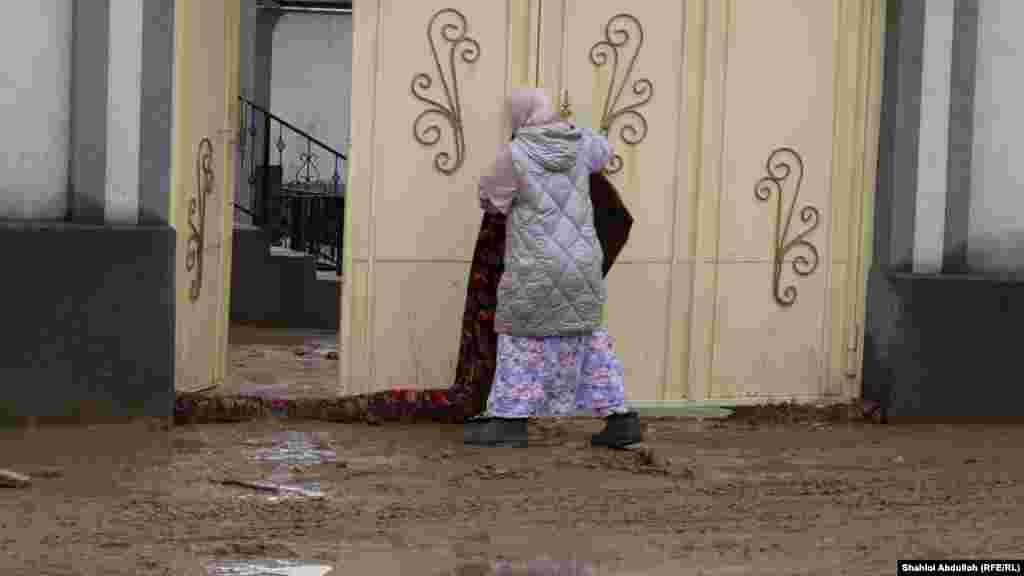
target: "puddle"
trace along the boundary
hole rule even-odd
[[[257,497],[274,501],[286,498],[322,498],[326,495],[319,481],[295,479],[292,472],[311,466],[337,463],[337,453],[328,447],[328,443],[322,436],[311,433],[288,431],[269,438],[247,440],[244,444],[249,447],[245,452],[247,457],[258,462],[272,464],[274,470],[266,479],[246,481],[231,480],[226,483],[249,489],[251,493],[241,496],[241,498]]]
[[[332,570],[331,566],[283,560],[246,560],[244,561],[218,561],[211,564],[207,567],[207,576],[324,576]]]
[[[255,461],[278,464],[285,466],[299,466],[337,463],[337,453],[333,450],[327,448],[325,443],[310,433],[292,432],[287,432],[270,440],[270,446],[264,446],[252,449],[246,451],[247,456]]]

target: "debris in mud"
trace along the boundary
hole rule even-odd
[[[450,483],[459,486],[466,484],[467,480],[473,479],[484,480],[500,480],[507,479],[532,480],[537,478],[542,474],[536,469],[530,468],[514,469],[510,469],[495,465],[488,464],[486,465],[478,466],[468,472],[456,475],[449,479]]]
[[[397,466],[394,457],[379,455],[381,456],[358,456],[352,457],[345,461],[346,468],[354,473],[361,474],[368,474],[378,472],[390,472]]]
[[[324,493],[319,487],[319,483],[314,482],[292,483],[286,483],[267,480],[259,480],[255,481],[232,479],[220,480],[221,485],[235,486],[247,488],[280,496],[293,496],[311,498],[320,498],[324,497]]]
[[[245,561],[220,561],[213,563],[207,567],[207,576],[324,576],[333,570],[331,566],[285,560],[247,560]]]
[[[483,563],[475,563],[458,566],[452,571],[443,573],[443,576],[493,576],[492,567]]]
[[[529,444],[532,446],[557,446],[564,445],[567,441],[569,435],[567,427],[564,423],[555,418],[554,420],[549,422],[539,421],[531,424],[529,435]]]
[[[761,425],[841,423],[862,422],[868,418],[861,401],[851,403],[825,404],[812,404],[792,402],[786,402],[734,407],[732,414],[725,419],[737,422],[745,422],[752,430]]]
[[[298,554],[290,547],[280,542],[261,540],[253,541],[230,542],[217,547],[213,550],[213,555],[219,557],[232,557],[239,559],[233,562],[227,561],[223,562],[230,564],[239,562],[243,558],[260,559],[259,562],[282,563],[289,563],[298,558]],[[278,564],[283,567],[286,564]],[[249,560],[253,562],[258,560]]]
[[[442,462],[450,460],[455,457],[456,453],[454,450],[449,449],[445,449],[435,453],[425,454],[422,459],[433,462]]]
[[[218,482],[223,485],[251,488],[256,490],[276,493],[279,491],[277,485],[266,481],[250,481],[230,479],[226,479]]]
[[[696,479],[694,471],[688,467],[674,463],[668,458],[663,456],[651,446],[642,443],[632,445],[622,449],[614,450],[588,451],[576,456],[560,459],[557,464],[565,466],[580,466],[591,469],[619,470],[637,474],[659,475],[682,478],[690,480]]]
[[[30,486],[32,481],[30,477],[10,470],[0,469],[0,487],[11,488],[24,488]]]
[[[513,471],[503,467],[489,464],[477,467],[471,473],[480,479],[497,479],[517,477],[523,477],[528,474],[521,470]]]
[[[650,446],[643,444],[634,444],[623,449],[637,455],[639,462],[645,466],[660,468],[665,468],[671,463],[664,458]]]
[[[270,416],[271,412],[270,403],[258,398],[209,396],[201,394],[178,394],[175,401],[175,410],[174,417],[175,425],[195,424],[213,422],[239,422],[250,421]]]
[[[28,471],[27,475],[31,478],[50,479],[62,478],[64,476],[64,472],[61,468],[55,467],[43,467]]]
[[[539,560],[529,562],[524,566],[516,566],[507,562],[497,562],[493,568],[492,576],[594,576],[595,572],[592,564],[575,561],[566,561]]]

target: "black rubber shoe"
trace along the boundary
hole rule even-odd
[[[634,412],[619,414],[613,414],[607,417],[605,428],[600,432],[591,436],[591,447],[623,448],[643,441],[643,435],[638,413]]]
[[[528,443],[527,419],[485,418],[481,418],[466,423],[464,430],[464,444],[478,446],[508,447],[526,448]]]

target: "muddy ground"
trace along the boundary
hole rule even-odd
[[[440,424],[382,425],[271,421],[166,428],[143,424],[97,426],[89,429],[0,430],[0,466],[35,476],[29,488],[0,488],[0,575],[204,575],[215,561],[270,558],[298,560],[335,567],[331,574],[527,574],[495,569],[503,561],[516,568],[541,558],[578,565],[558,564],[562,574],[894,574],[897,558],[1024,557],[1024,464],[1020,456],[1024,429],[1004,426],[876,425],[807,412],[795,417],[759,410],[725,421],[650,420],[643,450],[620,452],[590,449],[584,441],[602,425],[593,419],[538,422],[526,450],[463,447],[460,427]],[[272,492],[260,480],[295,490]]]
[[[213,392],[220,394],[294,399],[299,398],[327,398],[336,396],[339,392],[337,345],[337,334],[325,332],[269,330],[265,328],[243,325],[233,325],[230,334],[229,361],[229,376],[225,384]]]

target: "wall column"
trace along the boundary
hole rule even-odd
[[[141,52],[140,135],[138,156],[139,178],[138,214],[140,224],[169,225],[171,156],[173,125],[174,31],[174,0],[143,0],[143,16]]]
[[[70,159],[69,182],[69,214],[72,221],[85,224],[101,224],[104,220],[107,142],[107,84],[110,0],[95,0],[95,2],[73,2]]]
[[[72,221],[87,224],[167,224],[170,201],[170,154],[172,129],[174,0],[97,0],[73,3],[70,170],[69,175],[69,213]]]
[[[948,183],[947,174],[951,73],[954,30],[954,0],[929,0],[925,5],[925,15],[920,103],[919,141],[917,171],[917,187],[913,255],[913,271],[917,273],[938,273],[942,267]]]
[[[136,0],[110,0],[107,90],[107,129],[105,202],[104,213],[106,222],[118,224],[138,224],[140,177],[139,164],[141,105],[143,3]]]

